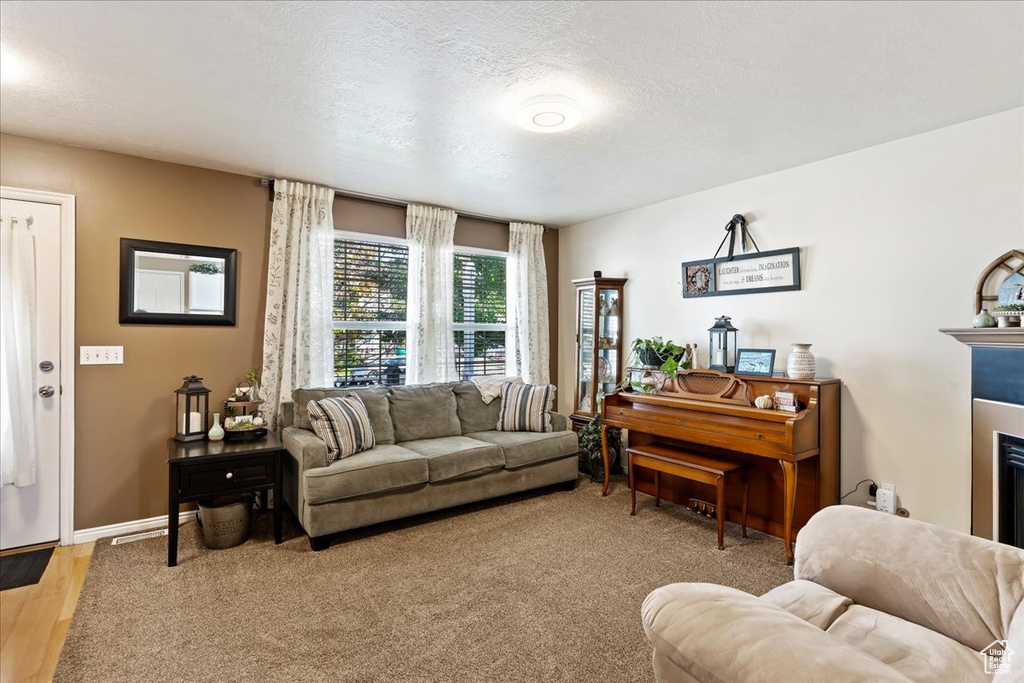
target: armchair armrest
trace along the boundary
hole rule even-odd
[[[325,442],[310,431],[292,426],[283,428],[282,435],[282,443],[295,460],[302,471],[314,468],[327,466],[327,448]]]
[[[570,430],[568,417],[552,410],[550,413],[552,429],[557,432]]]
[[[907,683],[909,678],[776,605],[735,589],[711,584],[670,584],[654,591],[644,600],[642,615],[644,630],[655,651],[654,660],[658,683],[670,683],[696,680],[708,683],[763,683],[770,680],[833,683],[850,683],[866,681]]]

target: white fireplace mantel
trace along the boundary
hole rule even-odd
[[[1024,328],[1020,327],[1010,328],[947,328],[938,330],[942,333],[946,334],[971,347],[1002,348],[1024,348]]]

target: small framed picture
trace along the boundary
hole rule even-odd
[[[253,415],[236,415],[234,418],[234,425],[237,427],[243,425],[253,425]]]
[[[776,352],[774,349],[747,349],[741,348],[737,350],[735,374],[740,374],[772,377]]]

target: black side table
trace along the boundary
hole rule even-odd
[[[244,442],[211,441],[178,442],[172,438],[167,441],[167,462],[169,466],[168,537],[168,567],[176,567],[180,503],[227,495],[255,492],[261,492],[263,510],[267,508],[267,492],[272,489],[274,493],[274,507],[273,514],[275,544],[282,543],[282,460],[285,446],[274,436],[270,435],[262,439]]]

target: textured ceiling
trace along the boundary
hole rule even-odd
[[[26,78],[1,86],[0,129],[6,132],[240,173],[302,179],[354,191],[449,206],[472,212],[564,225],[817,160],[1016,107],[1024,104],[1024,3],[692,2],[509,2],[353,3],[303,2],[4,2],[0,4],[0,41],[25,62]],[[575,97],[587,110],[582,125],[562,135],[529,134],[511,123],[516,102],[550,91]]]

